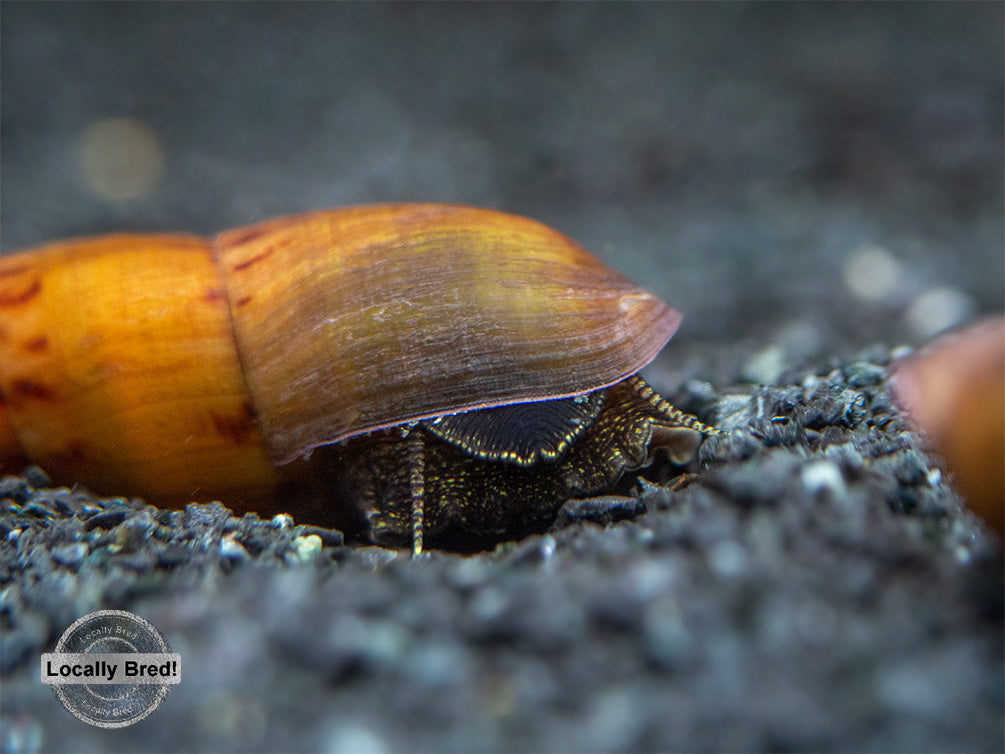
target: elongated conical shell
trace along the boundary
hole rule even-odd
[[[379,428],[468,409],[575,395],[610,385],[634,373],[651,361],[676,330],[681,315],[654,295],[615,271],[565,236],[533,220],[493,211],[453,205],[405,204],[360,207],[285,218],[220,234],[215,241],[243,370],[273,458],[284,463],[317,446]]]

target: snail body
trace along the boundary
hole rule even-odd
[[[399,538],[413,531],[385,514],[393,504],[373,491],[403,463],[410,484],[404,502],[432,514],[445,502],[465,507],[469,493],[439,484],[462,459],[504,469],[557,468],[605,414],[641,400],[653,410],[634,424],[634,454],[646,456],[654,426],[679,427],[678,442],[693,450],[703,426],[634,388],[613,388],[634,375],[660,351],[679,325],[679,313],[557,232],[528,218],[457,205],[401,204],[357,207],[288,217],[229,231],[210,239],[187,235],[121,234],[58,242],[0,258],[0,464],[9,472],[30,459],[61,481],[82,483],[99,492],[142,495],[154,502],[176,503],[198,498],[251,503],[268,498],[280,485],[302,474],[302,459],[317,448],[331,445],[339,467],[371,468],[369,481],[354,473],[339,474],[352,504],[367,511],[372,527]],[[618,477],[646,459],[613,463]],[[427,475],[422,456],[433,460]]]

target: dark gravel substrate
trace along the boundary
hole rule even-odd
[[[420,559],[380,548],[346,548],[338,533],[296,525],[291,518],[236,517],[219,504],[191,505],[184,511],[161,511],[137,501],[95,498],[83,492],[47,488],[40,472],[3,480],[2,602],[5,747],[17,751],[114,751],[155,750],[488,751],[734,750],[989,751],[1002,749],[1002,563],[998,544],[969,513],[890,403],[882,348],[862,359],[805,373],[790,372],[781,384],[746,394],[721,395],[696,382],[680,388],[679,402],[714,409],[729,432],[703,445],[701,473],[679,493],[645,483],[638,501],[607,498],[568,504],[552,532],[469,558],[433,553]],[[155,715],[117,732],[90,728],[64,713],[38,678],[38,658],[73,619],[96,608],[132,609],[159,627],[183,660],[183,679]]]

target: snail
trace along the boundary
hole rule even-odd
[[[710,427],[669,405],[637,375],[675,334],[681,314],[593,256],[567,236],[529,218],[461,205],[408,203],[352,207],[286,217],[221,233],[210,239],[190,235],[118,234],[56,242],[0,258],[0,468],[8,473],[31,460],[64,484],[78,482],[101,493],[138,495],[167,506],[201,498],[262,510],[284,489],[295,491],[289,505],[307,509],[317,490],[326,509],[359,516],[373,542],[423,547],[423,539],[460,531],[488,539],[548,520],[567,499],[611,489],[625,473],[643,468],[660,448],[680,462],[691,458]]]

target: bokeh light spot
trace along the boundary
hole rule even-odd
[[[134,118],[114,117],[95,121],[83,131],[79,143],[79,158],[86,190],[103,200],[113,202],[129,201],[141,198],[150,192],[163,173],[165,157],[160,138],[150,126]]]

